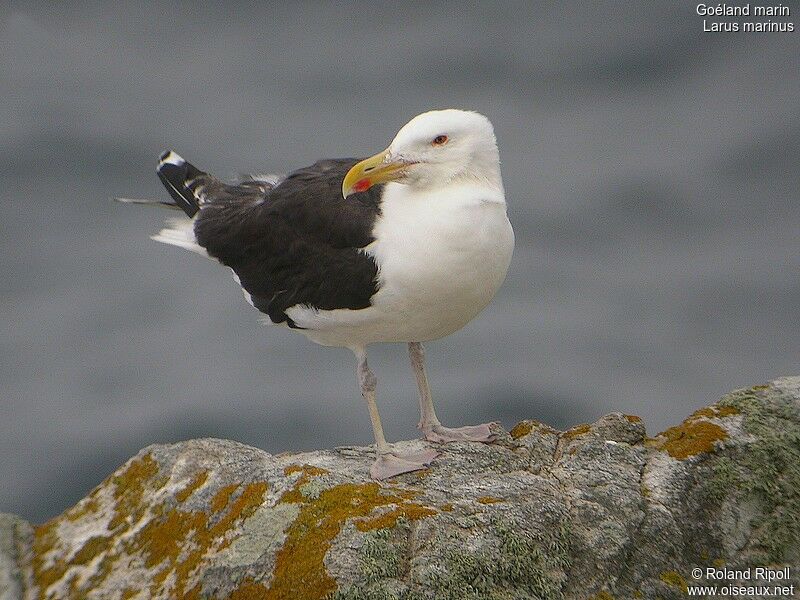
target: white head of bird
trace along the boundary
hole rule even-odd
[[[470,183],[482,183],[502,191],[499,156],[494,132],[491,122],[484,116],[476,112],[453,109],[426,112],[417,116],[400,129],[388,148],[357,164],[348,172],[343,181],[342,192],[345,197],[355,192],[361,192],[378,183],[395,182],[419,189],[433,189],[451,184],[461,179]]]

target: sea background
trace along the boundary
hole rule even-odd
[[[148,445],[206,436],[235,439],[273,453],[372,443],[368,414],[357,392],[353,356],[346,350],[318,347],[292,331],[262,326],[226,270],[193,254],[148,240],[169,214],[112,202],[112,196],[167,197],[153,171],[159,152],[170,147],[217,176],[288,171],[323,157],[369,155],[385,147],[405,121],[429,108],[462,107],[483,112],[494,122],[517,249],[505,285],[483,315],[451,337],[428,344],[428,370],[441,419],[451,425],[536,418],[563,429],[615,410],[643,416],[652,435],[732,389],[800,372],[800,40],[799,33],[707,33],[691,2],[319,3],[12,3],[0,4],[0,508],[40,523],[70,506],[138,450]],[[416,388],[403,345],[371,349],[385,429],[390,440],[417,436]]]

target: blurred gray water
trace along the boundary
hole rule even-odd
[[[195,255],[149,241],[166,216],[157,210],[114,204],[114,195],[166,197],[153,172],[158,152],[170,147],[216,175],[286,171],[327,156],[369,155],[383,147],[409,118],[432,107],[466,107],[485,113],[495,123],[517,248],[508,280],[491,306],[462,332],[428,345],[429,371],[440,415],[450,425],[500,419],[507,427],[527,416],[564,428],[614,410],[640,414],[653,434],[733,388],[799,372],[800,174],[800,33],[706,34],[692,2],[437,4],[316,3],[231,5],[99,3],[0,4],[0,298],[0,507],[40,522],[72,504],[133,453],[148,444],[204,436],[231,438],[275,452],[371,442],[370,424],[356,387],[352,356],[345,350],[320,348],[289,331],[262,327],[226,270]],[[402,346],[374,347],[370,360],[379,377],[379,401],[389,438],[416,436],[415,384]]]

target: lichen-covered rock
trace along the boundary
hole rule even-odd
[[[23,589],[30,586],[24,580],[25,575],[23,567],[31,562],[29,554],[33,532],[32,528],[28,523],[16,516],[7,514],[0,514],[0,600],[15,600],[22,597]]]
[[[380,483],[369,480],[372,449],[351,447],[301,454],[275,456],[229,441],[206,439],[146,448],[71,509],[30,532],[21,521],[0,517],[0,598],[96,598],[100,599],[207,598],[298,600],[473,600],[683,598],[694,568],[791,566],[788,585],[796,584],[800,557],[800,377],[735,392],[652,439],[637,416],[613,414],[562,433],[535,421],[522,421],[509,432],[499,430],[495,444],[448,443],[429,469]],[[424,441],[403,442],[407,450],[422,449]]]

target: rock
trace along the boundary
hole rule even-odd
[[[28,523],[16,516],[0,513],[0,600],[14,600],[22,597],[22,590],[28,586],[23,582],[24,572],[23,566],[29,564],[31,557],[26,554],[32,546],[33,530]]]
[[[800,376],[733,392],[654,438],[647,438],[640,418],[615,413],[562,433],[535,421],[523,421],[492,444],[449,443],[429,469],[380,483],[369,480],[370,447],[274,456],[231,441],[204,439],[145,448],[66,513],[30,531],[24,522],[9,516],[0,517],[0,596],[4,598],[90,598],[115,599],[178,598],[384,600],[473,600],[684,598],[688,584],[757,584],[755,567],[771,567],[773,575],[789,575],[770,584],[797,585],[800,556]],[[725,570],[726,581],[706,579],[706,568],[717,574]],[[421,440],[401,443],[409,450],[426,446]],[[705,575],[698,581],[691,572],[698,567]]]

